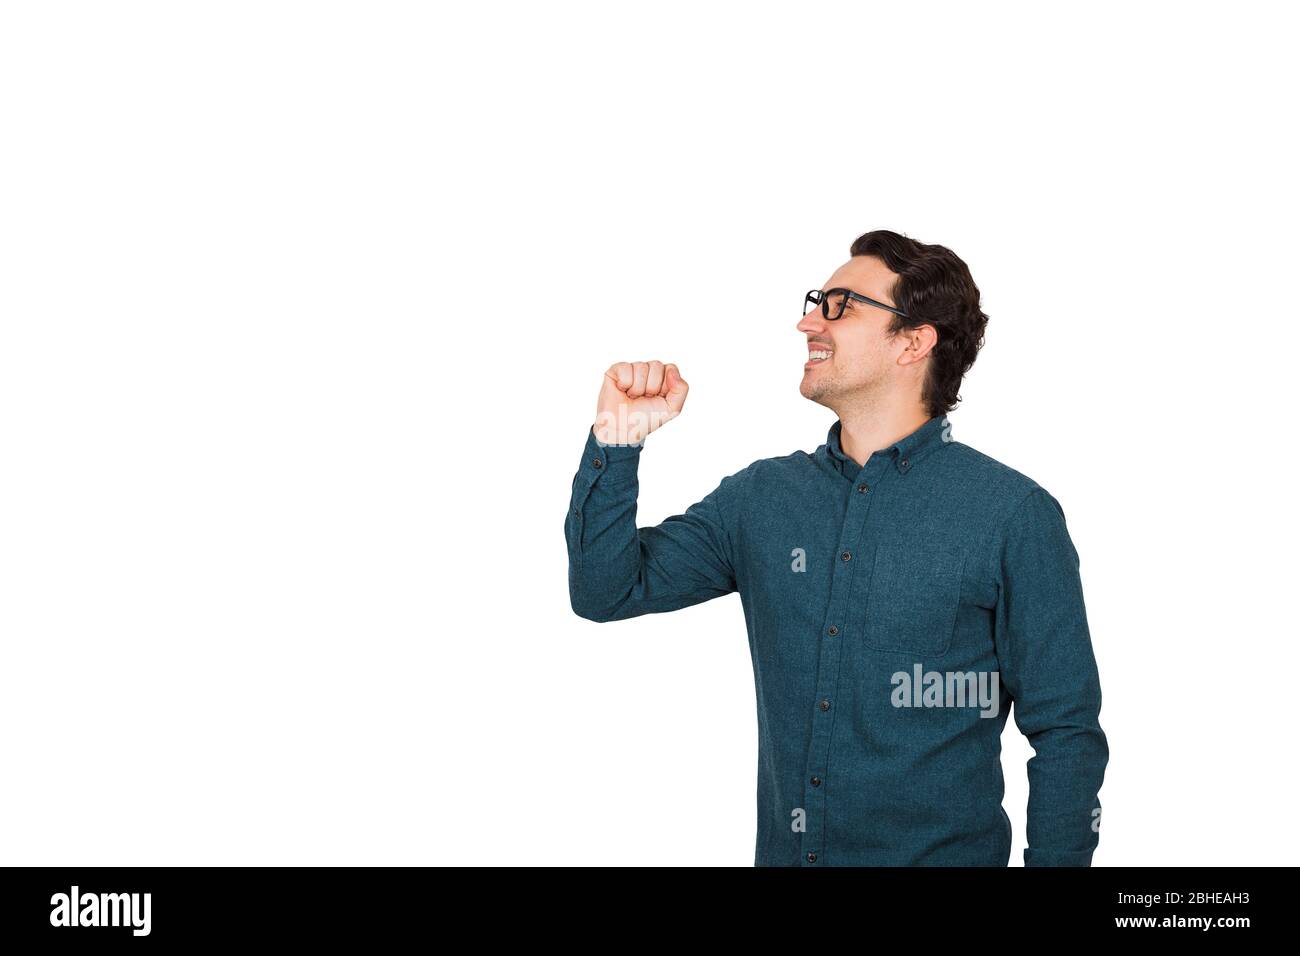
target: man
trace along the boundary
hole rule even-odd
[[[756,865],[1008,865],[1011,825],[1002,807],[1001,733],[1014,700],[1016,724],[1031,742],[1025,866],[1089,866],[1098,838],[1101,786],[1109,748],[1098,721],[1101,695],[1074,549],[1057,499],[1028,477],[953,439],[946,415],[958,402],[957,388],[982,344],[987,319],[967,265],[944,246],[923,244],[893,232],[875,230],[852,243],[851,258],[808,298],[799,328],[809,347],[800,393],[838,416],[818,450],[760,460],[723,480],[707,497],[654,527],[636,527],[637,469],[645,437],[681,412],[689,388],[674,364],[617,362],[606,372],[566,518],[572,609],[587,620],[604,622],[683,608],[738,590],[744,610],[755,676],[759,734]]]

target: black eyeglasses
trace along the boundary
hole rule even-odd
[[[850,299],[881,308],[906,318],[907,314],[895,308],[847,289],[837,288],[828,290],[811,290],[806,294],[804,306],[804,316],[819,305],[825,318],[830,321],[838,320],[842,315],[847,304]]]

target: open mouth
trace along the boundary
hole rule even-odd
[[[829,360],[834,350],[826,349],[814,349],[810,348],[808,361],[805,367],[811,367],[822,363]]]

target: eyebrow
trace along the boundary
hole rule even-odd
[[[874,299],[874,297],[869,296],[865,293],[858,292],[857,290],[848,289],[847,287],[832,287],[835,289],[851,292],[855,295],[861,295],[869,298],[873,298],[873,301],[880,301]],[[851,297],[846,297],[848,305],[852,305],[856,300]],[[829,292],[833,290],[825,290]]]
[[[882,297],[872,296],[866,293],[857,292],[856,290],[847,290],[854,292],[858,295],[861,295],[872,300],[874,302],[889,306],[888,300]],[[848,300],[850,305],[857,300],[850,298]]]

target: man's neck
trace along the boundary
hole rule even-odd
[[[895,404],[888,403],[844,409],[837,412],[841,424],[840,443],[842,452],[861,466],[865,464],[871,454],[914,432],[931,418],[923,405],[909,401]]]

